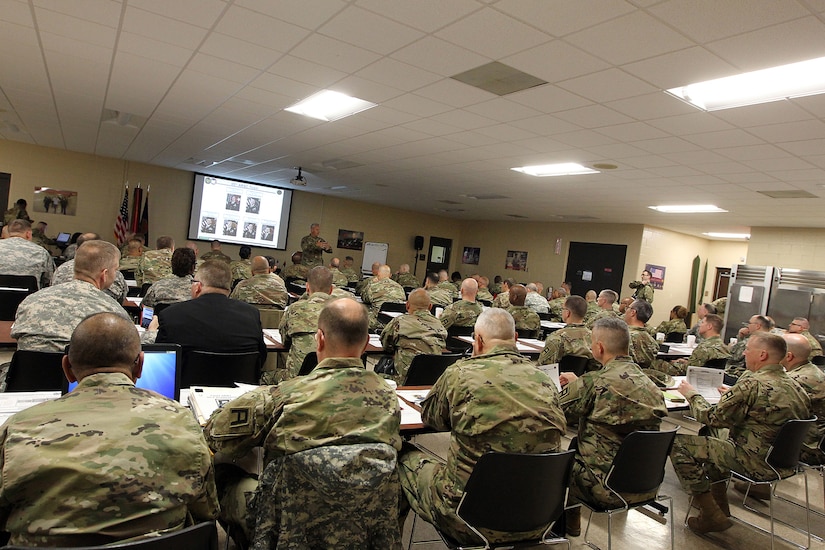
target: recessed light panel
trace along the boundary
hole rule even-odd
[[[706,232],[702,234],[712,238],[729,239],[749,239],[751,234],[743,233],[733,233],[711,232]]]
[[[561,163],[557,164],[539,165],[510,168],[512,170],[539,177],[574,175],[599,173],[598,171],[581,165],[576,163]]]
[[[334,121],[349,116],[376,106],[377,104],[356,98],[337,92],[329,90],[323,90],[285,109],[291,112],[324,121]]]
[[[660,205],[658,206],[649,206],[650,209],[665,213],[708,213],[727,212],[727,210],[722,209],[714,205]]]

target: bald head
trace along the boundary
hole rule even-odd
[[[316,335],[318,346],[318,357],[319,361],[329,357],[360,357],[367,345],[369,321],[365,307],[349,298],[342,298],[327,301],[318,318],[318,331]]]
[[[787,333],[782,336],[787,346],[787,353],[780,363],[789,371],[794,369],[801,365],[808,363],[812,349],[809,341],[804,335],[792,333]]]
[[[330,267],[333,268],[339,268],[340,264],[340,259],[338,258],[332,258],[332,260],[330,262]]]
[[[410,269],[410,266],[407,264],[401,264],[399,268],[399,273],[403,274],[405,273],[409,273]]]
[[[478,282],[471,278],[467,278],[462,282],[461,289],[461,297],[465,300],[471,302],[475,302],[478,291]]]
[[[508,294],[510,303],[515,306],[524,306],[525,301],[527,294],[527,288],[519,284],[517,284],[510,288]]]
[[[431,303],[430,297],[426,290],[420,288],[412,291],[410,294],[407,301],[407,311],[410,313],[421,310],[429,310]]]
[[[374,276],[378,276],[381,265],[379,262],[374,262],[371,267],[371,272],[372,272]]]
[[[99,240],[100,238],[97,233],[90,232],[88,233],[84,233],[79,236],[76,241],[77,246],[79,247],[85,242],[93,240]]]
[[[270,268],[269,263],[266,257],[262,256],[257,256],[252,259],[251,266],[251,270],[253,275],[264,274],[268,273]]]
[[[64,358],[64,370],[68,367],[75,378],[79,380],[97,372],[111,372],[122,371],[136,379],[139,374],[139,367],[135,375],[134,370],[140,362],[138,359],[141,354],[140,338],[133,324],[129,321],[115,314],[109,313],[98,313],[85,318],[75,329],[71,337],[68,358]]]

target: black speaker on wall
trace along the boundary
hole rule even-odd
[[[424,246],[424,237],[422,236],[416,236],[414,242],[414,246],[416,250],[422,250]]]

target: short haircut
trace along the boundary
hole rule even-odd
[[[300,251],[295,251],[291,257],[291,262],[292,260],[293,264],[297,264],[301,263],[302,259],[302,252]]]
[[[642,271],[642,274],[647,274],[647,275],[652,277],[652,273],[648,270],[646,269]]]
[[[593,326],[592,333],[592,341],[601,341],[608,353],[618,355],[626,355],[629,350],[630,336],[627,324],[621,319],[613,317],[604,317],[596,321]]]
[[[528,283],[525,288],[526,288],[526,290],[537,292],[538,290],[538,288],[536,284],[534,283]]]
[[[312,229],[316,227],[320,227],[320,224],[316,222],[310,225],[310,229]]]
[[[590,301],[594,301],[597,297],[597,293],[593,290],[588,290],[585,294],[585,298],[589,300]]]
[[[519,306],[524,306],[525,301],[527,294],[527,289],[523,285],[517,284],[509,289],[509,300],[512,305]]]
[[[251,247],[247,246],[248,245],[244,245],[240,247],[239,252],[239,257],[242,259],[248,259],[251,255],[251,251],[252,251]]]
[[[704,307],[707,314],[716,314],[717,312],[717,308],[711,303],[706,303],[702,305]]]
[[[70,340],[69,355],[69,361],[75,376],[82,375],[102,367],[129,367],[133,365],[141,350],[140,339],[132,323],[116,314],[105,312],[90,315],[81,321],[75,329]]]
[[[500,283],[502,282],[502,278],[500,275],[496,275],[494,278],[494,282],[496,283]]]
[[[455,282],[457,281],[461,281],[462,280],[462,276],[460,272],[458,271],[454,271],[451,275],[451,280]]]
[[[766,316],[762,315],[755,315],[756,323],[760,325],[765,331],[770,330],[774,325],[773,320]]]
[[[513,340],[515,333],[515,323],[513,317],[506,309],[500,308],[487,308],[478,317],[474,326],[474,330],[485,338],[503,340]]]
[[[75,257],[74,270],[75,275],[82,274],[95,279],[104,269],[109,269],[114,264],[118,264],[120,257],[120,252],[114,245],[106,241],[98,240],[86,241],[83,246],[78,247]]]
[[[142,241],[141,240],[136,238],[133,238],[128,241],[127,245],[127,249],[130,251],[136,251],[140,250],[143,245]]]
[[[503,284],[507,284],[509,288],[510,287],[514,286],[516,283],[515,279],[511,278],[506,278],[505,280],[504,278]]]
[[[172,273],[179,277],[184,277],[193,273],[196,263],[196,257],[194,251],[189,248],[178,248],[172,253],[171,263]]]
[[[318,328],[323,332],[326,339],[330,344],[349,348],[362,345],[366,342],[368,337],[369,321],[366,308],[349,298],[327,300],[318,318]],[[350,302],[359,306],[356,308],[351,306]]]
[[[340,262],[339,258],[333,258],[330,262],[330,267],[337,268],[339,268],[340,264]]]
[[[214,250],[220,249],[221,245],[221,243],[219,240],[215,239],[210,242],[210,247],[213,251]]]
[[[810,324],[807,318],[803,317],[796,317],[792,320],[798,324],[804,329],[802,330],[807,330],[810,326]]]
[[[267,273],[270,269],[270,265],[267,257],[257,256],[252,259],[251,266],[251,270],[253,274]]]
[[[587,314],[587,302],[582,297],[573,295],[567,298],[564,303],[564,307],[568,309],[574,318],[581,319]]]
[[[411,292],[408,297],[407,302],[412,309],[417,310],[428,310],[430,306],[431,302],[428,292],[424,289],[418,288]]]
[[[224,261],[216,259],[203,262],[197,271],[197,277],[203,286],[227,290],[231,290],[232,275],[230,265]]]
[[[354,261],[354,258],[351,256],[347,255],[346,257],[345,255],[345,260],[350,261]]]
[[[688,313],[687,309],[683,306],[678,305],[673,307],[671,311],[671,312],[675,314],[677,319],[684,319],[686,318]]]
[[[272,256],[268,255],[264,257],[268,260],[267,261],[270,269],[274,269],[275,268],[277,264],[277,260]]]
[[[378,269],[378,273],[381,277],[385,278],[390,276],[392,274],[390,266],[389,266],[385,264],[381,265]]]
[[[716,314],[708,313],[704,318],[705,322],[711,325],[713,330],[718,333],[721,333],[724,325],[724,322],[722,318]]]
[[[563,297],[568,296],[567,288],[566,290],[564,287],[560,287],[560,288],[554,290],[558,293],[559,298],[560,297]]]
[[[88,241],[95,240],[99,240],[100,236],[96,233],[81,233],[76,240],[76,243],[78,247],[84,243]]]
[[[31,230],[32,226],[28,220],[20,219],[15,219],[8,224],[8,231],[10,235],[26,233],[27,231]]]
[[[615,291],[608,289],[600,291],[599,295],[603,297],[609,304],[615,303],[618,299],[618,295]]]
[[[21,198],[16,201],[16,205],[21,206],[25,208],[27,206],[27,202],[26,200]]]
[[[767,352],[770,360],[777,363],[783,359],[787,353],[787,344],[781,336],[768,332],[756,332],[750,336],[750,340],[754,341],[758,345],[763,346]]]
[[[489,278],[485,276],[481,276],[478,280],[480,286],[485,288],[488,287],[489,283]]]
[[[331,271],[325,266],[316,266],[308,273],[307,282],[310,287],[312,292],[319,292],[329,293],[333,282],[333,276]]]
[[[174,240],[169,236],[161,236],[157,238],[156,243],[157,249],[168,249],[174,247]]]
[[[653,314],[653,309],[651,304],[645,300],[638,299],[628,306],[629,309],[633,309],[636,313],[636,318],[643,323],[649,321]]]
[[[438,284],[439,280],[438,274],[435,273],[435,272],[431,272],[426,275],[427,280],[436,285]]]

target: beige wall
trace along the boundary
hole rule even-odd
[[[766,265],[807,270],[825,271],[825,229],[805,228],[784,228],[754,227],[751,231],[751,237],[748,248],[747,263],[751,265]]]

